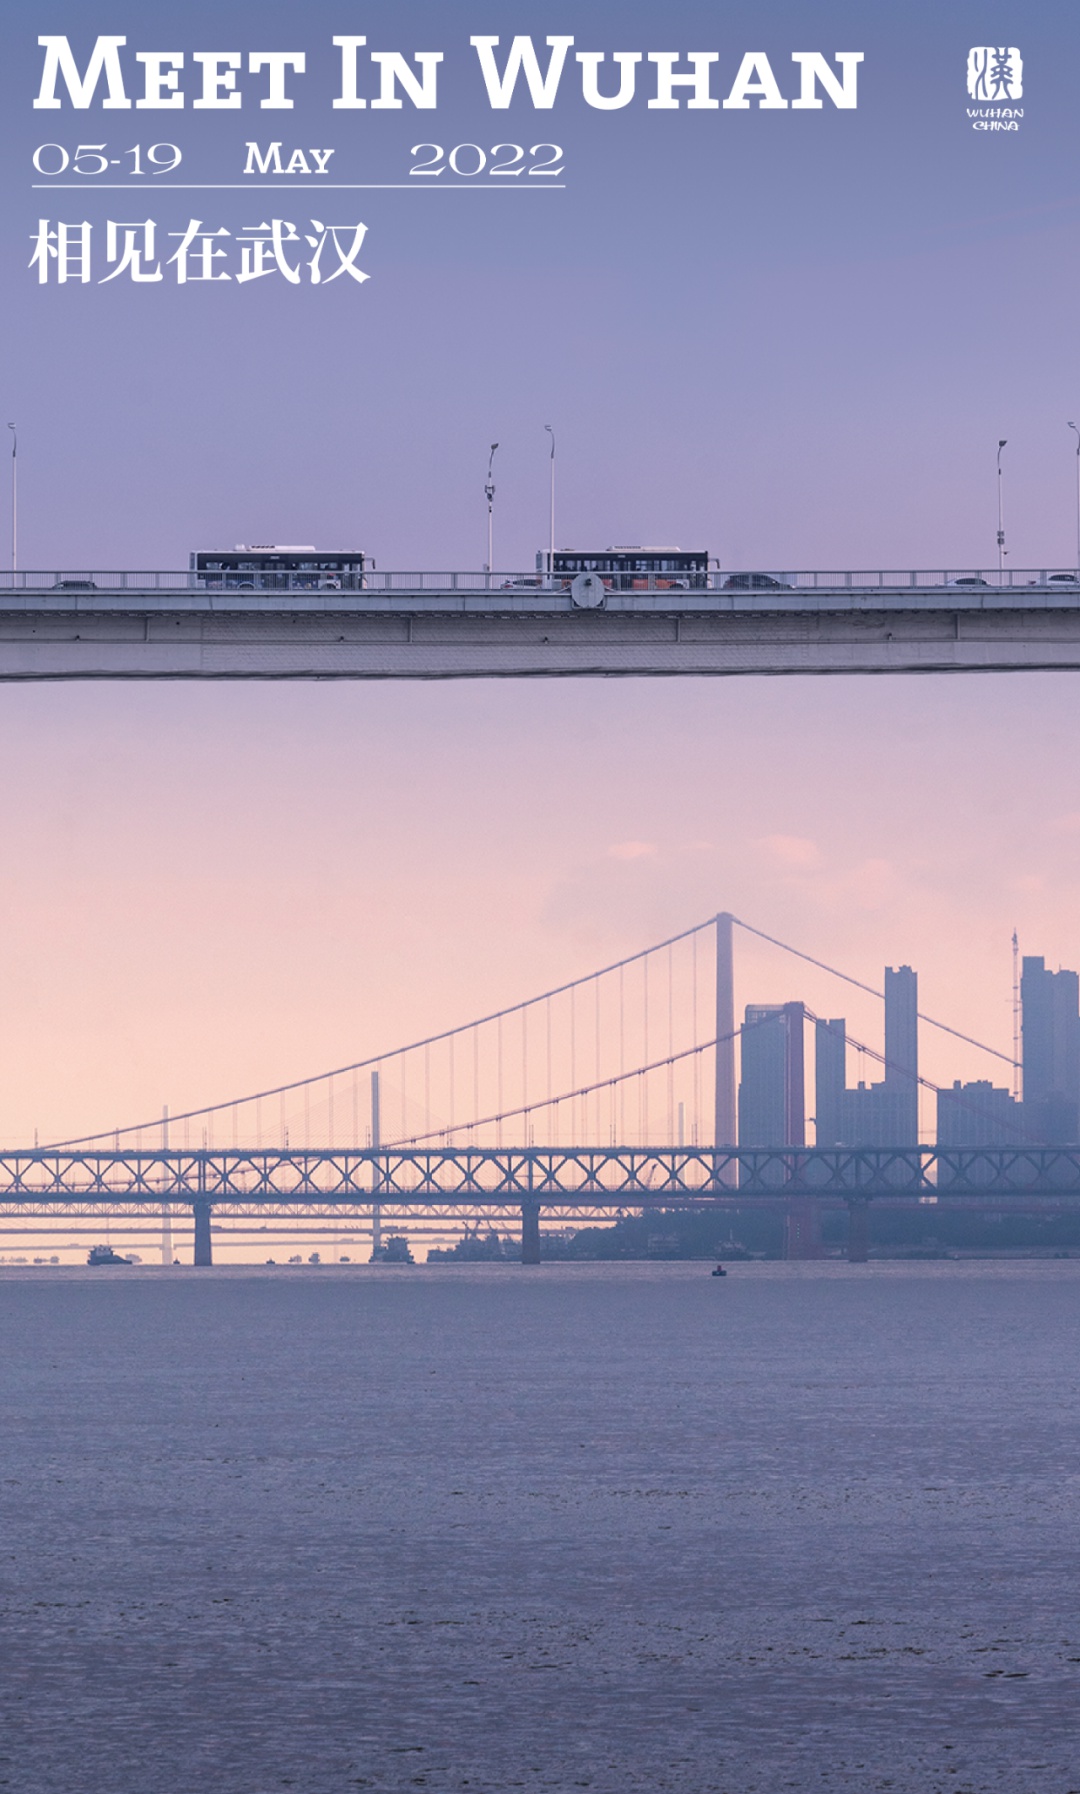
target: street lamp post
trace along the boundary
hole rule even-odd
[[[493,503],[495,492],[495,485],[493,479],[493,456],[499,445],[496,441],[491,445],[487,478],[484,489],[487,502],[487,558],[486,571],[490,578],[493,565]]]
[[[544,424],[545,431],[549,433],[551,438],[550,461],[549,527],[549,558],[548,569],[549,579],[553,577],[553,569],[555,546],[555,490],[556,468],[556,441],[554,429],[550,424]]]
[[[11,568],[14,573],[17,569],[17,432],[15,423],[9,422],[8,427],[12,432],[13,441],[12,450],[11,483]]]
[[[1077,575],[1080,580],[1080,429],[1075,422],[1070,421],[1068,427],[1077,434],[1077,570]]]
[[[997,456],[997,484],[998,524],[997,535],[999,578],[1004,574],[1004,558],[1006,554],[1003,503],[1003,480],[1001,460],[1002,450],[1007,444],[1007,439],[1000,439],[998,443]]]

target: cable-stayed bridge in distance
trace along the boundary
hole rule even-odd
[[[173,1240],[191,1237],[195,1264],[211,1263],[214,1231],[265,1240],[268,1219],[288,1226],[318,1218],[380,1248],[387,1229],[445,1233],[482,1220],[520,1231],[525,1263],[541,1258],[541,1226],[579,1226],[598,1217],[666,1209],[783,1207],[790,1255],[816,1255],[823,1206],[847,1208],[849,1257],[865,1259],[869,1202],[977,1204],[1008,1212],[1023,1206],[1080,1208],[1080,1146],[1045,1146],[1022,1131],[1002,1146],[806,1146],[800,1119],[787,1145],[737,1145],[737,1049],[759,1023],[735,1021],[733,939],[742,930],[877,998],[881,991],[723,913],[592,973],[466,1024],[355,1064],[209,1106],[29,1149],[0,1152],[0,1223],[8,1233],[45,1220],[74,1231],[109,1218],[162,1234],[163,1259],[171,1263]],[[1012,1056],[923,1014],[921,1020],[1015,1070]],[[881,1051],[848,1036],[848,1045],[891,1071]]]

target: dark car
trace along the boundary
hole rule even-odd
[[[95,581],[91,580],[68,579],[55,581],[52,589],[56,591],[73,592],[83,592],[94,591],[98,589]]]
[[[765,573],[736,573],[728,576],[724,581],[723,590],[789,590],[793,589],[789,584]]]
[[[965,576],[948,582],[949,588],[963,588],[968,589],[972,588],[989,589],[989,582],[979,576]]]

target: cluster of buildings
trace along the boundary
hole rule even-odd
[[[1071,970],[1049,971],[1041,957],[1024,957],[1020,989],[1022,1024],[1022,1097],[982,1079],[937,1089],[936,1144],[943,1147],[1075,1144],[1080,1138],[1080,976]],[[917,975],[908,965],[884,970],[885,1030],[882,1081],[847,1085],[847,1030],[844,1018],[813,1020],[815,1101],[814,1142],[821,1147],[906,1147],[919,1145],[918,997]],[[739,1144],[746,1146],[806,1145],[805,1049],[807,1013],[801,1001],[777,1005],[747,1005],[741,1032],[741,1074],[738,1092]]]

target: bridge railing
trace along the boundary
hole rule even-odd
[[[361,591],[372,594],[463,592],[506,594],[520,600],[531,594],[568,592],[571,582],[568,576],[549,577],[512,571],[367,570],[361,575],[276,572],[210,576],[185,570],[7,570],[0,570],[0,594],[47,594],[54,598],[69,597],[77,606],[92,603],[96,594],[167,592],[219,594],[346,593]],[[1075,571],[1051,566],[1038,569],[979,570],[969,566],[958,569],[854,570],[717,570],[685,576],[612,575],[603,582],[614,593],[711,594],[744,601],[783,602],[786,594],[818,591],[863,593],[954,589],[970,598],[1008,591],[1030,595],[1034,590],[1080,599],[1080,582]]]

